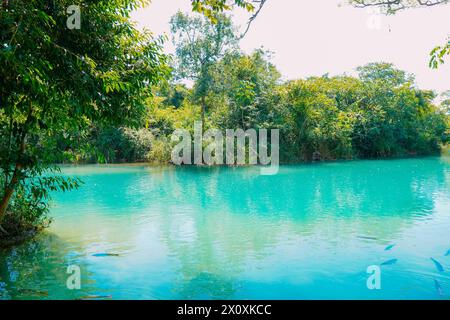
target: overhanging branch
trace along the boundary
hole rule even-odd
[[[257,8],[255,12],[249,19],[247,23],[246,29],[240,37],[241,38],[243,38],[248,32],[253,22],[257,17],[261,11],[267,0],[254,0],[253,3],[257,4]]]
[[[386,14],[392,14],[398,11],[405,9],[417,7],[429,7],[446,4],[450,3],[450,0],[350,0],[351,4],[358,8],[375,7],[379,7],[385,10]]]

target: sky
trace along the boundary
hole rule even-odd
[[[358,9],[345,4],[345,0],[269,0],[240,44],[241,49],[248,54],[260,47],[274,52],[272,60],[285,80],[305,78],[311,76],[320,76],[324,74],[336,75],[345,73],[354,75],[355,68],[370,62],[390,62],[399,68],[415,75],[419,88],[441,92],[450,90],[450,59],[436,71],[428,67],[430,51],[437,45],[444,45],[450,35],[450,5],[407,10],[392,16],[381,15],[373,9]],[[133,13],[132,17],[140,28],[147,28],[156,35],[166,34],[170,37],[169,19],[179,10],[186,12],[191,12],[190,0],[153,0],[150,5]],[[243,31],[249,15],[242,10],[237,9],[233,14],[233,20]],[[169,39],[165,46],[166,53],[173,53],[174,49]]]

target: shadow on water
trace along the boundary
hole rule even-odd
[[[78,252],[73,249],[72,245],[61,240],[57,235],[46,232],[25,243],[13,248],[3,249],[0,250],[0,299],[77,299],[90,293],[93,289],[92,285],[93,283],[89,278],[90,273],[87,268]],[[69,265],[75,265],[79,267],[83,275],[81,283],[83,289],[78,291],[69,290],[66,284],[68,278],[71,274],[66,273]]]

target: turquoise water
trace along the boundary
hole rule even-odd
[[[444,256],[450,248],[450,158],[422,158],[417,159],[341,162],[281,167],[278,176],[259,176],[259,168],[161,168],[138,166],[84,166],[63,168],[66,175],[80,177],[86,184],[77,191],[56,195],[51,212],[54,221],[49,231],[23,246],[0,252],[0,298],[69,299],[94,296],[116,299],[448,299],[450,295],[450,255]],[[378,265],[392,259],[398,259],[395,264],[381,266],[381,290],[369,290],[366,284],[369,275],[366,271],[369,266]],[[68,265],[78,265],[81,270],[81,290],[69,290],[66,285]],[[438,261],[445,271],[440,272],[430,257]],[[114,253],[120,256],[92,256],[97,253]]]

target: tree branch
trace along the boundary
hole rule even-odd
[[[242,39],[248,32],[253,22],[257,17],[261,11],[267,0],[255,0],[252,2],[260,4],[259,5],[258,8],[254,14],[249,18],[246,28],[242,35],[241,35],[239,39]]]
[[[350,4],[351,4],[358,8],[375,7],[380,7],[385,10],[386,14],[392,14],[398,11],[405,9],[417,7],[430,7],[440,5],[449,4],[450,0],[349,0]]]

